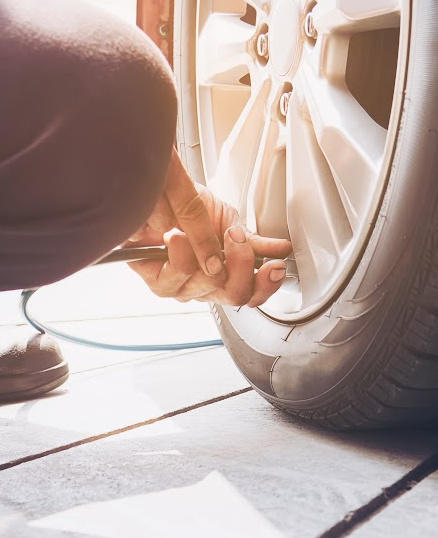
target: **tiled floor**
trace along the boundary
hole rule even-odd
[[[384,502],[384,509],[369,519],[362,517],[379,496],[438,450],[438,431],[337,434],[312,429],[276,410],[254,393],[237,371],[224,347],[173,352],[149,353],[110,352],[60,342],[73,374],[63,387],[43,399],[0,406],[0,536],[7,538],[57,538],[74,537],[135,538],[224,537],[247,538],[343,536],[339,521],[359,520],[351,535],[361,537],[435,537],[438,518],[436,472],[409,491],[398,486],[394,502]],[[86,271],[64,283],[42,290],[31,305],[35,314],[70,332],[111,341],[146,341],[154,336],[156,344],[161,341],[218,337],[214,324],[204,305],[186,305],[155,299],[128,269],[114,266],[96,272]],[[0,294],[1,335],[31,331],[20,323],[17,292]]]

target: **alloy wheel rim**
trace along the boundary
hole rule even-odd
[[[219,196],[235,206],[250,229],[266,236],[288,237],[292,240],[299,278],[288,278],[282,287],[260,310],[280,322],[302,322],[324,310],[341,292],[359,261],[374,225],[388,177],[400,113],[408,44],[404,0],[364,0],[354,3],[347,0],[269,0],[199,0],[197,16],[196,83],[200,143],[207,185]]]

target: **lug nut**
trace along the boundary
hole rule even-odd
[[[166,39],[168,38],[170,33],[169,28],[169,24],[165,22],[161,22],[163,23],[160,23],[157,29],[157,32],[160,37],[164,39]]]
[[[286,92],[288,93],[283,93],[280,98],[280,103],[279,103],[281,115],[286,116],[288,111],[289,103],[291,95],[291,92]]]
[[[261,34],[258,36],[257,43],[257,54],[261,57],[267,58],[269,53],[268,48],[268,35],[267,33],[265,34]]]
[[[316,39],[317,36],[317,32],[314,26],[313,14],[314,13],[310,12],[306,15],[304,23],[304,30],[306,35],[311,38]]]

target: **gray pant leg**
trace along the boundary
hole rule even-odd
[[[172,76],[161,54],[142,32],[93,7],[77,0],[0,0],[0,290],[34,287],[60,279],[87,265],[123,241],[146,220],[161,192],[174,138],[176,119],[176,100]]]

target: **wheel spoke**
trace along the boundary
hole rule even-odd
[[[270,7],[273,3],[273,0],[246,0],[246,3],[258,11],[267,11],[266,7]]]
[[[246,223],[250,229],[264,236],[273,237],[287,238],[288,234],[285,199],[286,193],[286,173],[285,148],[280,141],[280,123],[278,117],[278,108],[279,92],[274,89],[271,93],[268,105],[268,112],[265,122],[265,126],[261,138],[248,191],[247,200]]]
[[[344,32],[351,33],[395,27],[400,26],[400,13],[401,11],[400,0],[368,0],[360,2],[349,0],[320,0],[313,10],[313,14],[314,26],[319,34],[324,34],[339,30]]]
[[[319,145],[327,160],[352,227],[354,231],[369,209],[379,176],[378,172],[382,163],[387,131],[375,122],[352,96],[345,84],[334,85],[329,81],[318,76],[313,68],[309,64],[303,66],[296,84],[305,100]]]
[[[208,18],[201,31],[199,36],[197,56],[197,77],[200,85],[213,85],[224,84],[241,85],[239,80],[250,72],[253,62],[247,51],[247,43],[253,35],[254,31],[253,27],[241,21],[238,15],[220,13],[213,13]]]
[[[329,167],[321,151],[310,120],[303,117],[300,104],[294,93],[290,102],[287,120],[286,166],[287,210],[289,217],[289,229],[298,269],[302,291],[304,307],[320,296],[331,283],[333,270],[352,237],[352,230]]]
[[[267,111],[267,104],[272,85],[271,80],[266,77],[259,80],[258,84],[252,88],[252,93],[240,116],[219,151],[216,170],[212,176],[209,186],[218,196],[226,200],[244,214],[246,213],[246,198],[250,180],[252,176],[265,123]]]
[[[393,128],[396,124],[399,102],[393,96],[402,95],[403,57],[406,47],[405,0],[195,0],[197,7],[196,87],[199,140],[205,179],[210,189],[222,199],[236,207],[248,228],[265,236],[291,238],[299,277],[289,279],[262,309],[267,315],[289,322],[307,319],[327,306],[342,290],[365,248],[385,188],[390,160]]]

